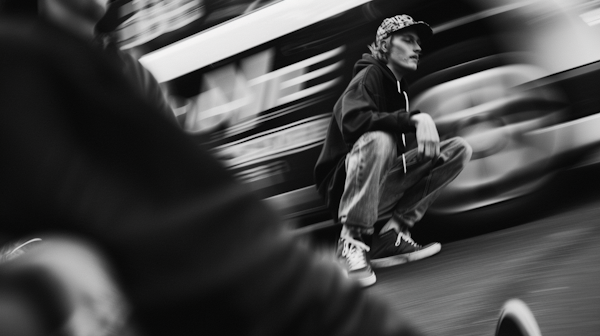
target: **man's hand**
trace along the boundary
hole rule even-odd
[[[439,137],[436,126],[432,118],[427,113],[420,113],[412,116],[411,120],[414,124],[416,128],[416,136],[418,147],[418,161],[427,160],[432,160],[438,157],[440,153]]]

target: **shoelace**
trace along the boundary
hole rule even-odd
[[[397,239],[395,243],[395,246],[399,246],[403,240],[410,244],[416,248],[421,248],[421,246],[414,241],[411,237],[409,233],[399,232]]]
[[[342,256],[348,260],[349,266],[349,271],[354,270],[362,268],[368,265],[365,257],[362,251],[369,251],[370,249],[367,245],[361,242],[348,237],[342,239],[344,240],[343,245]]]

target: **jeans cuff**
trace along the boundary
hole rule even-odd
[[[349,223],[343,223],[343,225],[347,227],[350,230],[359,234],[364,235],[372,235],[374,232],[374,227],[370,227],[362,225],[358,225]]]
[[[399,224],[400,230],[400,231],[405,232],[409,232],[414,226],[414,224],[408,224],[401,216],[393,215],[394,220]]]

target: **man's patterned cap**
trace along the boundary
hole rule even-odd
[[[395,32],[408,27],[412,27],[416,30],[417,34],[421,40],[425,40],[432,36],[433,34],[432,30],[428,24],[422,21],[414,21],[413,18],[407,15],[396,15],[396,16],[384,19],[377,31],[376,37],[376,41],[380,41],[386,38]]]

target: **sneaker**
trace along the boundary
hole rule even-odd
[[[387,267],[418,260],[429,257],[437,253],[441,250],[441,244],[437,243],[433,243],[423,246],[416,244],[408,232],[402,232],[398,233],[394,230],[390,230],[380,235],[374,234],[372,248],[370,255],[371,265],[376,268]]]
[[[497,326],[495,336],[541,336],[540,329],[533,314],[527,305],[522,301],[518,299],[511,299],[505,303],[501,311]]]
[[[366,287],[372,285],[376,282],[376,277],[369,262],[367,254],[370,248],[358,238],[343,237],[339,239],[338,246],[338,257],[344,265],[349,279],[356,280],[361,286]]]

